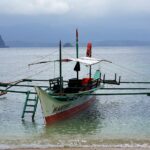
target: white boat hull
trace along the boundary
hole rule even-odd
[[[36,87],[37,94],[40,100],[42,109],[46,123],[46,124],[50,124],[58,121],[63,120],[70,117],[79,112],[82,110],[83,110],[90,106],[95,100],[96,99],[95,96],[88,95],[72,96],[67,98],[67,102],[66,100],[64,101],[59,100],[56,98],[55,98],[44,91],[40,88],[38,88]]]

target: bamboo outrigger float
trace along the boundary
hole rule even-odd
[[[37,79],[23,79],[15,82],[9,83],[4,83],[0,82],[0,96],[6,95],[8,93],[15,93],[26,94],[25,104],[23,109],[22,118],[24,118],[26,113],[32,113],[32,118],[34,121],[34,118],[39,98],[41,105],[46,124],[48,124],[62,120],[67,118],[71,116],[88,107],[96,100],[96,96],[124,95],[145,95],[150,96],[150,88],[146,87],[142,88],[133,88],[129,87],[121,88],[105,88],[106,84],[116,85],[125,84],[150,84],[150,82],[134,82],[122,81],[120,76],[118,82],[116,73],[114,80],[105,80],[105,74],[102,78],[102,74],[100,70],[96,71],[93,77],[91,72],[93,64],[94,65],[102,62],[111,63],[113,62],[106,60],[101,60],[91,57],[92,44],[88,43],[87,49],[87,53],[86,57],[79,58],[78,49],[78,32],[76,29],[76,58],[72,58],[62,59],[62,54],[61,56],[62,51],[61,40],[59,46],[59,60],[54,60],[59,63],[59,77],[47,80]],[[62,70],[62,62],[69,62],[72,61],[77,62],[74,69],[77,73],[76,78],[72,78],[67,81],[63,81]],[[79,76],[80,67],[80,63],[84,64],[89,67],[89,77],[81,78]],[[40,86],[21,84],[27,82],[48,82],[50,86],[44,85],[40,85]],[[36,90],[26,91],[22,90],[20,91],[10,89],[13,87],[24,87],[33,88]],[[42,61],[44,62],[33,63],[29,65],[53,62],[51,61]],[[34,98],[30,98],[30,95],[34,95]],[[28,110],[29,107],[34,109]],[[113,92],[118,91],[120,92]]]

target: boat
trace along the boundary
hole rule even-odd
[[[6,95],[8,93],[15,93],[26,94],[26,97],[23,109],[22,115],[22,119],[24,120],[25,114],[28,113],[32,114],[32,118],[33,122],[38,102],[40,99],[40,102],[45,122],[45,124],[51,124],[59,121],[64,120],[86,109],[92,105],[96,100],[96,96],[124,95],[145,95],[150,96],[150,88],[146,86],[147,87],[126,87],[116,88],[116,86],[109,87],[109,85],[115,85],[119,86],[121,84],[134,84],[138,85],[139,84],[143,85],[146,84],[150,84],[150,82],[146,81],[141,82],[137,81],[121,81],[121,76],[119,76],[119,81],[116,73],[114,79],[110,80],[105,79],[105,74],[101,72],[98,68],[92,76],[93,70],[93,65],[105,62],[106,63],[112,63],[111,61],[103,59],[93,58],[92,55],[92,43],[88,42],[87,46],[86,55],[85,57],[79,57],[78,34],[78,30],[76,30],[76,57],[70,57],[62,59],[62,45],[60,40],[59,47],[59,60],[52,60],[46,61],[36,62],[29,64],[30,66],[39,64],[55,62],[59,63],[59,76],[51,79],[32,79],[26,78],[15,81],[4,83],[6,82],[0,82],[0,96]],[[76,63],[72,68],[76,73],[75,77],[71,78],[66,81],[62,75],[62,64],[72,62],[72,61]],[[89,72],[88,76],[80,78],[80,64],[86,65],[89,69]],[[48,82],[49,86],[41,84],[42,85],[32,84],[33,85],[25,84],[20,84],[27,82],[42,82]],[[19,90],[13,89],[16,87],[22,87],[35,88],[27,91],[25,90]],[[34,95],[34,98],[30,98],[30,95]],[[29,109],[27,108],[33,108],[33,110]],[[106,83],[108,86],[105,88]],[[29,102],[33,102],[32,104]]]
[[[102,62],[103,61],[112,63],[106,60],[101,60],[94,58],[91,57],[92,49],[92,43],[88,42],[87,47],[86,57],[83,57],[79,58],[78,49],[78,32],[76,29],[76,58],[70,58],[62,59],[61,52],[62,51],[61,40],[59,46],[60,59],[56,61],[59,61],[60,73],[59,77],[49,80],[50,87],[48,92],[39,87],[35,87],[37,94],[38,98],[40,99],[41,105],[45,120],[46,124],[48,124],[56,122],[67,118],[72,116],[77,113],[89,107],[96,100],[96,96],[95,96],[91,94],[104,85],[101,82],[101,72],[100,70],[96,70],[96,71],[93,77],[92,78],[91,72],[92,68],[91,66]],[[76,62],[74,69],[77,73],[77,76],[67,80],[69,81],[63,81],[62,72],[62,62],[69,62],[72,61]],[[80,64],[81,63],[89,67],[89,75],[87,78],[87,76],[83,78],[79,78]]]

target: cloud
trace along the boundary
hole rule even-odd
[[[0,14],[13,14],[30,15],[47,14],[62,14],[66,13],[69,9],[69,7],[65,0],[1,0],[0,3]]]
[[[59,14],[64,14],[81,17],[91,17],[89,16],[95,17],[99,17],[115,15],[127,14],[150,14],[150,0],[99,0],[0,0],[0,14],[20,14],[29,15],[48,14],[55,15]]]
[[[94,16],[102,17],[116,15],[116,16],[121,15],[128,15],[145,14],[150,14],[150,0],[113,0],[79,0],[71,1],[73,0],[68,0],[69,6],[71,11],[75,14],[79,14],[79,16],[83,16],[87,17],[91,16],[96,17]]]

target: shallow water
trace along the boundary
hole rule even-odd
[[[48,126],[44,125],[40,104],[39,103],[35,118],[35,122],[33,123],[30,115],[26,115],[24,121],[21,120],[21,116],[26,95],[20,94],[10,94],[10,93],[0,98],[0,149],[12,147],[38,147],[73,146],[111,146],[109,145],[117,146],[139,146],[150,147],[150,97],[144,96],[98,96],[96,103],[87,110],[67,120]],[[28,67],[28,64],[37,60],[42,60],[45,56],[45,60],[51,60],[58,59],[58,48],[13,48],[6,49],[0,49],[0,82],[12,81],[27,77],[34,78],[51,78],[58,75],[58,64],[56,63],[44,64]],[[93,68],[95,71],[97,67],[101,69],[102,73],[106,73],[106,78],[113,79],[115,73],[122,76],[122,81],[150,81],[150,66],[149,68],[150,60],[149,58],[150,54],[150,47],[97,47],[93,49],[93,57],[96,57],[109,60],[113,62],[113,64],[103,63]],[[73,69],[72,70],[74,63],[69,63],[63,65],[63,74],[66,79],[75,76]],[[63,51],[63,58],[67,56],[71,57],[75,56],[75,52],[73,48],[65,48]],[[83,72],[79,73],[81,77],[88,74],[88,68],[81,66]],[[85,48],[81,48],[80,55],[84,57]],[[131,85],[122,85],[122,87],[131,87]],[[149,85],[140,85],[140,87],[144,87]],[[132,85],[132,87],[136,87],[138,85]],[[20,87],[15,89],[20,90]],[[24,90],[28,90],[25,87]]]

